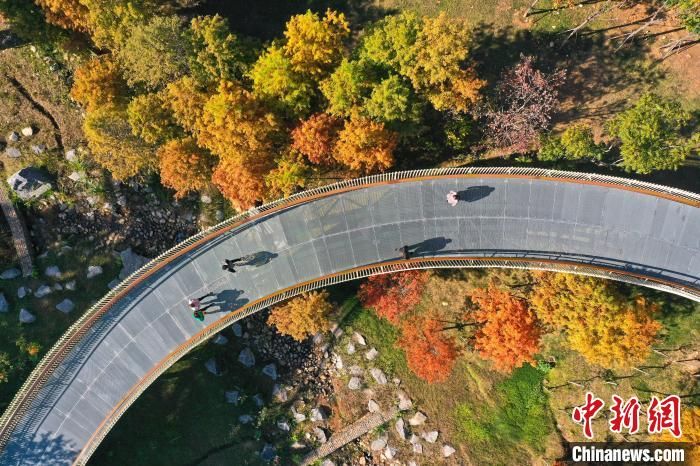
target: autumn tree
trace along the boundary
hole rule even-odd
[[[292,139],[292,147],[304,155],[312,163],[322,165],[329,165],[334,163],[333,154],[333,148],[335,144],[339,130],[342,126],[341,121],[337,118],[326,113],[318,113],[301,122],[291,133]]]
[[[541,272],[536,272],[537,283],[534,288],[530,299],[531,305],[540,320],[552,328],[564,330],[571,348],[583,355],[588,362],[608,368],[626,368],[644,361],[648,356],[661,324],[652,318],[659,307],[642,297],[630,299],[608,282],[601,279],[570,274],[556,274]]]
[[[239,165],[255,165],[255,169],[245,168],[251,172],[265,172],[272,168],[279,140],[281,136],[281,125],[276,116],[267,110],[262,103],[240,85],[223,81],[219,86],[218,91],[204,105],[201,116],[195,123],[196,133],[199,145],[208,149],[223,158],[235,158]]]
[[[172,140],[161,146],[157,152],[161,182],[165,186],[175,190],[175,197],[180,198],[193,191],[199,191],[203,189],[209,184],[212,173],[213,157],[205,150],[197,146],[194,138],[188,137],[182,139]]]
[[[228,21],[217,14],[213,16],[202,16],[193,18],[190,24],[188,33],[192,46],[192,53],[189,64],[191,75],[197,82],[205,86],[215,84],[221,81],[229,81],[242,78],[246,72],[251,60],[250,45],[245,43],[230,32]]]
[[[509,372],[525,363],[534,363],[534,356],[538,350],[541,333],[538,322],[534,314],[529,309],[526,301],[517,297],[490,284],[488,288],[476,288],[471,295],[471,300],[478,306],[478,310],[470,314],[470,318],[481,324],[474,336],[474,346],[482,357],[493,362],[496,369],[503,372]]]
[[[343,116],[348,116],[362,106],[365,99],[370,95],[372,88],[372,84],[375,78],[372,74],[371,65],[366,61],[351,61],[344,58],[341,63],[333,72],[330,76],[321,82],[319,86],[324,96],[328,101],[328,112],[334,115]]]
[[[565,72],[561,70],[548,74],[536,69],[532,57],[524,57],[515,67],[505,72],[501,80],[497,86],[495,106],[487,112],[488,125],[487,130],[492,146],[510,148],[515,151],[526,151],[537,141],[541,132],[549,127],[551,117],[558,103],[558,89],[564,83]]]
[[[167,85],[167,101],[173,113],[175,119],[179,125],[188,131],[192,132],[196,132],[196,127],[204,112],[204,107],[212,95],[210,92],[198,85],[197,81],[190,77],[185,77]]]
[[[151,89],[158,89],[188,73],[192,47],[184,28],[182,20],[176,15],[169,16],[155,16],[147,23],[133,27],[123,46],[118,49],[117,56],[125,71],[124,75],[130,85],[144,85]]]
[[[128,90],[117,64],[110,55],[95,56],[77,68],[74,74],[74,80],[71,92],[71,97],[85,107],[88,112],[92,111],[99,107],[109,105],[119,105],[123,103],[126,97]]]
[[[426,317],[422,317],[415,320],[406,320],[401,325],[401,334],[398,344],[405,352],[408,366],[417,376],[430,383],[444,382],[451,373],[458,355],[457,348],[449,335],[441,330],[441,324],[435,320]]]
[[[302,155],[293,151],[278,160],[275,168],[266,175],[265,179],[265,183],[268,189],[268,195],[275,197],[287,197],[305,188],[309,179],[313,173],[312,169],[305,161]]]
[[[351,119],[347,120],[343,128],[339,133],[337,142],[334,148],[334,158],[347,167],[365,174],[384,171],[392,166],[394,162],[393,152],[397,144],[397,137],[395,133],[386,129],[384,124],[354,114]]]
[[[423,20],[413,12],[405,11],[395,15],[387,16],[370,27],[363,38],[360,48],[360,53],[362,57],[396,71],[403,75],[407,75],[415,60],[416,49],[415,44],[419,33],[423,27]]]
[[[591,126],[583,124],[575,124],[566,128],[560,138],[550,136],[543,136],[541,140],[541,145],[538,155],[538,159],[546,161],[554,161],[563,159],[572,160],[579,160],[583,159],[596,160],[601,160],[604,153],[604,148],[600,145],[595,143]]]
[[[131,100],[127,107],[127,113],[128,121],[132,129],[132,133],[150,144],[161,144],[166,141],[177,137],[181,132],[175,121],[172,110],[165,100],[168,96],[163,92],[159,92],[140,95]]]
[[[221,157],[212,174],[212,181],[221,192],[233,205],[237,210],[241,211],[246,210],[254,206],[257,201],[263,200],[265,191],[264,177],[269,170],[267,166],[258,164],[253,161],[244,164],[239,158],[228,156]]]
[[[358,296],[363,306],[373,308],[377,314],[394,324],[398,324],[402,315],[409,311],[420,301],[423,290],[430,274],[423,271],[407,271],[390,274],[384,274],[371,276],[360,287]]]
[[[273,307],[268,318],[267,323],[276,327],[280,333],[290,336],[298,341],[304,341],[308,336],[330,329],[330,315],[333,310],[333,306],[329,301],[329,293],[325,291],[313,291],[294,298],[281,305]]]
[[[88,11],[84,4],[77,0],[35,0],[36,4],[42,9],[48,22],[62,28],[82,32],[87,32],[88,28]]]
[[[254,64],[250,74],[253,84],[253,91],[257,96],[278,102],[283,110],[287,110],[293,115],[303,116],[310,110],[315,92],[314,84],[301,74],[294,70],[290,59],[285,56],[281,48],[273,46],[265,51]]]
[[[157,165],[152,146],[146,144],[133,134],[127,118],[126,111],[110,105],[100,107],[88,113],[83,124],[84,133],[93,159],[101,166],[110,171],[115,179],[122,180],[150,171]]]
[[[663,432],[659,440],[663,442],[686,442],[691,447],[686,450],[686,454],[685,461],[689,464],[700,464],[700,407],[694,406],[684,405],[681,416],[681,420],[682,434],[680,438],[675,438],[667,429]]]
[[[284,53],[290,60],[294,70],[317,79],[328,73],[341,59],[344,48],[343,42],[350,32],[349,27],[344,15],[329,9],[321,20],[318,14],[308,11],[304,14],[294,16],[287,22],[285,32],[286,42],[284,46]]]
[[[416,123],[420,121],[422,110],[422,106],[414,94],[410,85],[397,75],[391,75],[373,88],[371,94],[363,106],[363,111],[370,117],[388,124],[400,122],[411,122]]]
[[[663,98],[655,94],[647,93],[638,100],[633,107],[619,114],[609,123],[608,128],[611,135],[619,139],[623,166],[627,171],[646,174],[656,170],[677,169],[687,157],[700,148],[700,132],[696,132],[693,136],[686,137],[682,134],[691,121],[691,115],[681,107],[679,102]]]
[[[87,8],[88,28],[92,39],[99,48],[117,51],[124,46],[126,41],[132,36],[134,29],[145,24],[155,13],[159,3],[149,0],[131,0],[127,3],[122,0],[78,0]],[[160,63],[159,59],[152,63]]]

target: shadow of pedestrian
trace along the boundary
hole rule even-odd
[[[243,290],[225,290],[216,294],[212,300],[206,300],[202,309],[207,314],[232,311],[248,303],[249,299],[239,297],[243,294]]]
[[[409,246],[409,250],[412,255],[422,255],[436,252],[445,248],[452,240],[448,238],[442,237],[436,237],[421,242],[414,245]]]
[[[247,256],[245,261],[238,264],[241,266],[255,266],[257,267],[268,264],[270,261],[278,256],[278,254],[267,251],[261,251]]]
[[[472,186],[464,190],[458,192],[459,200],[469,202],[474,202],[484,198],[490,195],[495,189],[494,187],[486,186]]]

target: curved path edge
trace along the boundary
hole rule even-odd
[[[37,366],[0,419],[0,446],[4,446],[17,423],[56,367],[90,329],[92,325],[133,288],[176,258],[228,231],[265,216],[314,199],[379,184],[389,184],[406,180],[436,179],[442,177],[492,177],[525,178],[584,184],[593,184],[638,192],[667,199],[700,208],[700,196],[690,192],[639,181],[593,174],[583,174],[550,170],[523,168],[447,168],[382,174],[333,184],[302,193],[261,206],[227,220],[188,239],[162,254],[129,277],[90,308],[58,341]],[[655,278],[598,266],[555,260],[535,259],[519,257],[444,257],[392,262],[349,270],[286,289],[255,302],[250,303],[206,328],[159,363],[125,396],[111,414],[95,432],[76,460],[76,464],[84,464],[122,414],[155,378],[191,349],[232,323],[256,311],[305,291],[374,274],[386,273],[417,268],[456,267],[518,267],[571,272],[605,277],[638,284],[675,293],[700,302],[700,291]]]

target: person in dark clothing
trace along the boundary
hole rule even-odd
[[[397,251],[402,254],[402,256],[404,260],[409,260],[410,258],[410,254],[409,247],[406,245],[405,245],[401,247],[394,250]]]
[[[241,262],[245,259],[243,258],[237,258],[232,260],[228,259],[225,260],[223,266],[222,264],[222,269],[230,272],[235,273],[234,265],[237,263]]]

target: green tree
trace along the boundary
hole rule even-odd
[[[583,124],[575,124],[566,128],[561,137],[561,142],[569,159],[594,159],[598,160],[602,158],[603,152],[602,148],[594,141],[592,130],[590,126]]]
[[[369,116],[386,123],[405,122],[409,122],[416,123],[420,121],[422,108],[412,91],[411,87],[406,83],[397,75],[391,75],[380,83],[373,89],[369,98],[364,105],[364,111]]]
[[[294,70],[291,62],[284,54],[281,48],[273,46],[265,51],[256,62],[251,71],[250,76],[253,82],[253,90],[256,95],[265,99],[271,99],[280,103],[282,108],[297,116],[304,116],[309,112],[315,91],[313,83],[299,73]]]
[[[265,178],[265,183],[269,190],[268,195],[272,197],[288,197],[301,189],[305,189],[307,183],[313,172],[312,168],[306,163],[301,155],[295,152],[291,152],[277,161],[277,166]]]
[[[362,105],[363,101],[370,93],[372,88],[372,84],[375,80],[371,72],[371,64],[366,61],[351,61],[344,59],[341,63],[334,71],[332,75],[320,83],[320,88],[323,94],[328,101],[328,112],[335,115],[344,116],[349,116],[352,111]]]
[[[141,26],[151,18],[159,4],[151,0],[131,0],[127,2],[123,0],[79,0],[88,10],[88,27],[92,39],[98,47],[115,51],[123,47],[126,41],[132,34],[134,28]],[[159,59],[152,64],[160,63]]]
[[[679,102],[663,98],[653,93],[646,93],[638,100],[633,107],[621,113],[609,122],[608,129],[611,135],[619,139],[622,164],[625,170],[642,174],[647,174],[656,170],[677,169],[692,152],[697,150],[700,139],[698,133],[688,138],[684,137],[682,132],[691,120],[691,115],[681,107]]]
[[[14,369],[12,362],[8,353],[4,352],[0,352],[0,383],[8,383],[9,379],[11,373]]]
[[[360,49],[360,55],[364,58],[392,69],[404,75],[408,75],[408,70],[414,63],[416,53],[415,44],[419,33],[423,26],[423,22],[415,13],[407,11],[400,14],[386,17],[370,28],[363,40]]]
[[[130,36],[118,51],[117,56],[125,71],[124,76],[131,85],[144,85],[151,89],[157,89],[187,74],[189,70],[190,58],[193,54],[192,46],[186,35],[182,20],[176,15],[155,17],[145,24],[140,24],[132,28]]]
[[[251,45],[243,42],[229,31],[228,21],[217,14],[213,16],[203,16],[192,19],[189,29],[190,39],[192,43],[193,51],[190,62],[191,75],[201,84],[207,86],[215,84],[222,80],[230,80],[241,79],[244,75],[251,60]]]
[[[156,93],[151,93],[138,96],[131,100],[127,108],[127,113],[128,121],[132,129],[132,133],[150,144],[161,144],[166,141],[175,138],[181,134],[181,129],[177,126],[171,109],[165,101],[167,94],[163,91]]]

